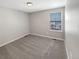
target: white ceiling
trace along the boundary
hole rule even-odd
[[[23,11],[26,12],[33,12],[43,10],[55,8],[65,6],[65,0],[0,0],[0,6],[3,7],[10,8]],[[26,3],[27,1],[31,1],[33,4],[33,6],[29,7],[27,7]]]

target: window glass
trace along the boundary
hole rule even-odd
[[[51,26],[51,30],[61,30],[61,12],[57,12],[55,13],[50,13],[50,26],[51,24],[50,28]]]

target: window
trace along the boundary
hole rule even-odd
[[[61,31],[62,27],[61,29],[61,12],[57,12],[55,13],[50,13],[50,29],[52,30],[56,30],[59,31],[57,30]]]

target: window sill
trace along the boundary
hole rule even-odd
[[[61,30],[50,30],[48,31],[57,32],[64,32]]]

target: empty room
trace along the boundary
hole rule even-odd
[[[79,23],[78,25],[79,19],[78,21],[79,17],[78,15],[79,11],[79,1],[77,0],[0,0],[0,59],[79,59],[79,35]]]

